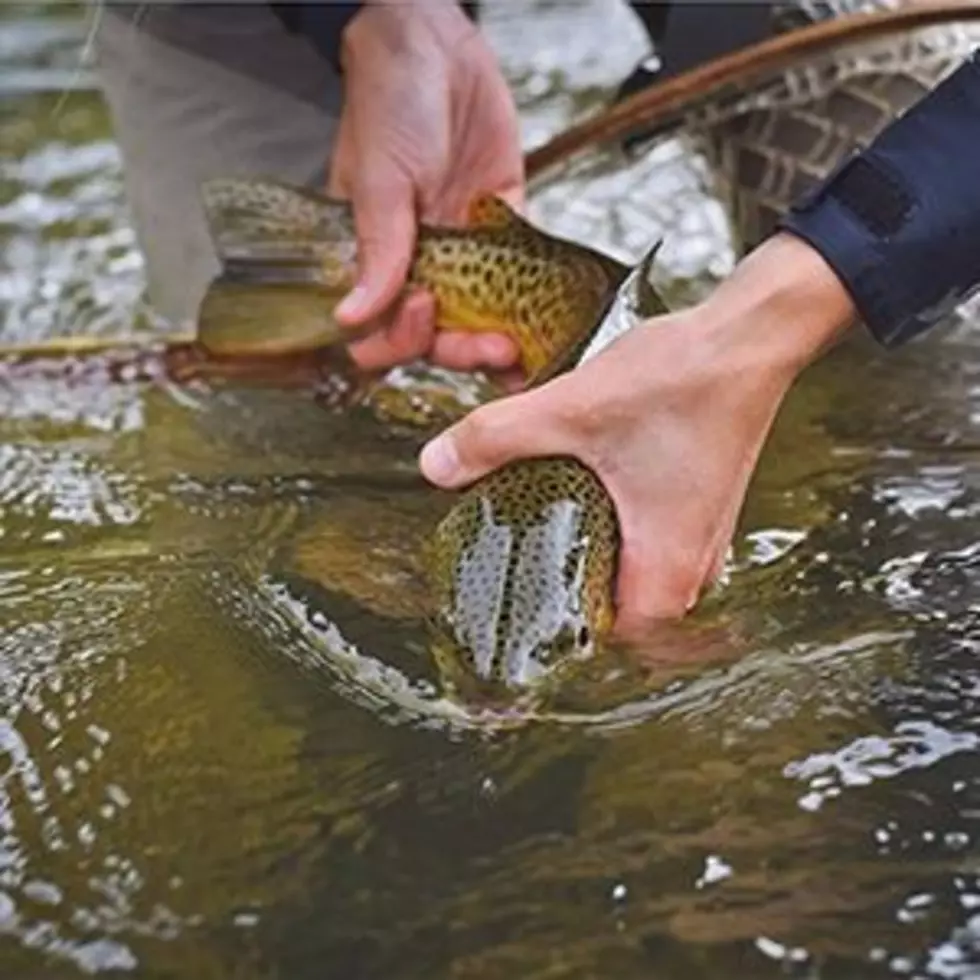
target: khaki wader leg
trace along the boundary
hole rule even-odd
[[[191,326],[203,291],[218,268],[198,197],[200,180],[216,176],[266,176],[309,186],[323,187],[341,104],[341,81],[334,68],[303,38],[289,33],[271,12],[259,4],[217,4],[204,11],[150,3],[139,7],[102,8],[94,25],[94,46],[99,74],[123,156],[126,191],[138,240],[144,255],[150,299],[157,313],[176,324]]]

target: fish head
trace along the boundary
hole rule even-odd
[[[618,528],[613,506],[597,476],[571,457],[515,461],[469,487],[437,528],[428,557],[435,601],[435,658],[446,690],[473,700],[511,699],[514,695],[546,693],[578,663],[592,658],[613,619],[613,589],[618,548]]]

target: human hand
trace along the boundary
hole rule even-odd
[[[440,486],[457,489],[516,458],[565,455],[577,457],[601,478],[616,507],[623,538],[618,577],[616,633],[637,636],[655,620],[679,617],[695,605],[703,588],[720,573],[755,465],[782,400],[799,372],[852,321],[855,312],[848,293],[820,255],[800,239],[781,233],[753,252],[707,301],[686,311],[656,318],[625,334],[592,360],[545,385],[477,409],[424,447],[420,460],[423,475]]]
[[[330,192],[352,200],[360,256],[359,283],[337,308],[338,320],[352,327],[377,322],[379,329],[351,346],[351,354],[360,366],[372,371],[425,356],[447,368],[462,370],[512,368],[519,360],[515,344],[504,336],[435,330],[435,302],[430,295],[417,290],[396,307],[391,307],[405,283],[415,242],[417,222],[463,224],[470,201],[480,192],[496,193],[518,208],[524,204],[524,182],[518,118],[515,105],[490,47],[454,0],[407,0],[395,4],[368,2],[345,29],[342,52],[346,94],[330,176]]]

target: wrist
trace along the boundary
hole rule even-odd
[[[364,0],[360,9],[344,28],[341,41],[341,62],[346,71],[348,59],[356,59],[357,50],[367,45],[374,46],[380,42],[390,57],[408,54],[423,54],[433,44],[451,52],[479,30],[456,0],[403,0],[397,4],[386,0]]]
[[[767,372],[788,385],[829,347],[842,338],[857,316],[854,303],[838,276],[814,248],[792,234],[778,233],[741,261],[733,273],[702,305],[702,322],[710,343],[747,370]]]

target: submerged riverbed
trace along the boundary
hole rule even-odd
[[[114,382],[77,364],[46,374],[0,367],[0,975],[45,980],[100,973],[156,978],[577,978],[980,977],[980,332],[965,327],[884,356],[859,336],[810,371],[789,400],[752,489],[728,582],[688,626],[643,653],[627,690],[613,678],[607,705],[497,734],[475,731],[429,697],[425,633],[406,611],[419,582],[409,558],[445,502],[415,478],[415,438],[326,414],[301,393]],[[0,12],[0,330],[3,341],[152,329],[105,107],[81,62],[84,28],[72,7],[7,5]],[[655,160],[540,189],[531,212],[551,227],[634,257],[661,233],[670,295],[689,297],[732,262],[723,217],[704,189],[700,162],[679,142],[659,147]],[[598,0],[502,7],[489,26],[520,98],[531,146],[610,89],[644,51],[628,12]]]

